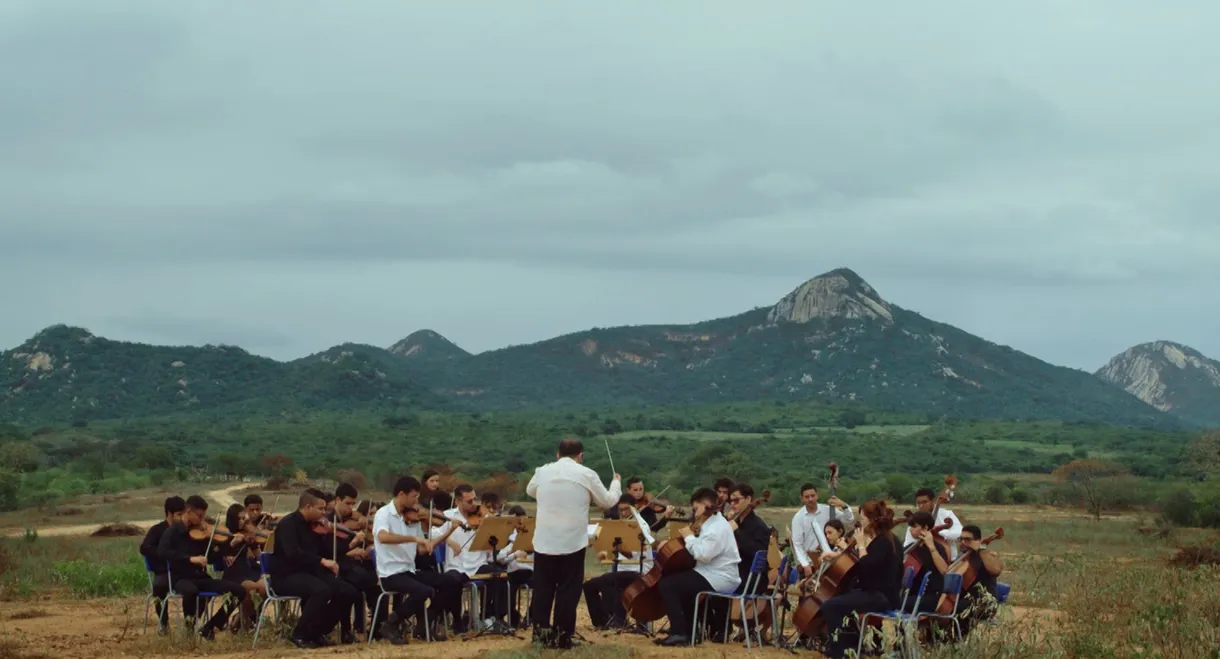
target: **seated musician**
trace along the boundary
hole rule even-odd
[[[727,514],[730,508],[728,500],[735,482],[727,477],[722,477],[715,482],[713,487],[717,495],[717,500],[716,507],[723,514]]]
[[[627,626],[626,613],[621,602],[622,591],[639,577],[641,569],[638,542],[633,538],[623,538],[622,551],[618,552],[618,563],[612,570],[586,581],[583,585],[585,600],[591,621],[595,628],[602,629],[621,628]],[[620,519],[630,520],[637,501],[631,494],[622,494],[617,506]],[[652,568],[651,550],[646,550],[642,568],[645,573]],[[609,560],[604,551],[600,552],[598,558],[602,561]],[[631,546],[635,546],[636,552],[628,551]]]
[[[756,552],[768,552],[771,536],[771,529],[752,509],[754,498],[754,489],[747,483],[736,483],[731,491],[729,501],[734,517],[730,524],[734,529],[734,537],[740,559],[738,566],[738,574],[741,582],[734,592],[739,595],[745,588]],[[725,617],[729,615],[729,602],[720,598],[711,601],[708,620],[712,627],[711,641],[721,643],[726,641],[723,635]],[[765,572],[763,577],[757,580],[752,593],[764,592],[769,583]]]
[[[639,515],[649,526],[650,530],[655,532],[664,527],[673,515],[675,508],[667,505],[660,514],[650,505],[639,508]],[[626,481],[625,493],[631,495],[638,504],[646,495],[645,485],[640,477],[633,477]],[[632,519],[631,513],[627,510],[625,519]]]
[[[528,585],[533,575],[533,552],[513,549],[519,531],[514,530],[510,536],[506,552],[509,552],[508,568],[510,588],[510,623],[513,628],[520,627],[522,616],[517,607],[518,598],[517,593],[522,587]],[[506,515],[516,517],[523,518],[527,516],[526,510],[520,505],[513,505],[507,509]]]
[[[141,555],[149,559],[154,575],[152,593],[157,598],[154,602],[159,622],[159,633],[165,633],[168,628],[168,606],[162,606],[169,590],[166,562],[159,553],[159,544],[167,529],[181,522],[186,502],[179,496],[172,496],[165,499],[163,504],[165,519],[149,528],[141,543],[139,551]]]
[[[828,545],[830,549],[822,553],[819,557],[820,563],[825,563],[831,561],[840,556],[847,546],[847,539],[844,523],[836,519],[827,522],[823,528],[823,533]]]
[[[266,591],[256,557],[260,548],[257,542],[256,529],[246,513],[247,508],[234,502],[228,509],[226,513],[225,527],[232,536],[232,540],[224,547],[226,568],[223,574],[224,580],[241,585],[248,595],[242,602],[242,618],[249,627],[257,622],[252,594],[257,593],[265,597]]]
[[[898,607],[902,576],[902,553],[897,539],[893,534],[893,511],[883,500],[870,500],[860,507],[857,527],[854,533],[855,547],[859,554],[859,560],[847,573],[844,583],[849,584],[848,591],[828,599],[820,609],[825,619],[829,635],[825,642],[824,654],[835,659],[846,656],[849,647],[853,652],[857,644],[856,614],[891,610]]]
[[[928,612],[935,611],[943,589],[943,575],[949,570],[949,552],[945,543],[936,542],[936,536],[931,530],[935,527],[931,514],[922,511],[914,513],[908,521],[909,530],[918,543],[907,550],[920,562],[920,568],[915,576],[912,595],[917,595],[924,578],[928,578],[922,599],[916,600],[913,596],[907,605],[907,613]]]
[[[822,531],[831,518],[831,507],[836,508],[836,517],[841,517],[847,524],[855,520],[850,507],[836,496],[830,498],[829,505],[818,502],[819,496],[818,490],[814,484],[806,483],[801,486],[801,497],[804,505],[794,515],[790,526],[792,548],[802,576],[810,576],[816,568],[811,557],[823,553],[832,551],[835,545],[827,541]],[[840,530],[844,527],[840,523]]]
[[[681,646],[690,644],[696,622],[693,618],[695,598],[699,592],[710,591],[731,593],[741,584],[737,565],[741,562],[732,528],[720,512],[716,492],[708,488],[700,488],[692,496],[690,500],[696,519],[703,521],[697,536],[690,527],[683,528],[680,533],[686,548],[697,563],[695,568],[666,576],[659,581],[658,587],[670,624],[670,636],[655,642],[664,646]]]
[[[212,640],[216,629],[223,627],[234,609],[246,598],[246,591],[240,584],[212,578],[206,570],[212,561],[223,556],[222,549],[208,533],[199,533],[195,538],[189,533],[193,530],[199,532],[207,528],[205,518],[208,504],[201,496],[193,495],[186,499],[181,521],[176,522],[164,532],[158,546],[158,555],[169,564],[168,569],[173,581],[173,590],[182,595],[182,604],[184,615],[192,627],[197,614],[198,592],[212,592],[229,596],[215,614],[198,632],[203,638]]]
[[[333,533],[329,536],[320,536],[320,552],[323,557],[333,560],[339,564],[339,578],[352,586],[359,594],[352,602],[351,609],[343,612],[340,618],[341,639],[345,642],[355,639],[355,634],[365,632],[366,606],[373,607],[380,593],[375,572],[362,564],[369,557],[367,536],[371,536],[371,531],[360,531],[353,533]],[[339,483],[334,494],[333,512],[328,518],[332,524],[344,525],[344,521],[351,518],[358,495],[356,488],[349,483]]]
[[[432,528],[433,538],[448,536],[447,547],[443,569],[450,581],[461,586],[470,581],[477,575],[487,575],[492,572],[491,565],[493,559],[491,550],[471,550],[471,545],[477,533],[477,528],[460,528],[484,508],[472,485],[460,484],[455,489],[455,506],[443,514],[452,521]],[[484,579],[482,592],[484,600],[483,610],[493,618],[501,620],[507,617],[508,603],[506,599],[508,587],[503,582]],[[468,625],[460,618],[460,598],[452,609],[455,633],[462,634]],[[499,498],[493,495],[487,498],[494,510],[499,504]],[[496,548],[501,560],[505,558],[502,550],[507,541],[506,537],[505,543]]]
[[[258,495],[253,493],[246,496],[243,501],[244,511],[248,519],[256,523],[261,519],[262,515],[263,499]]]
[[[443,639],[443,621],[445,612],[451,609],[451,600],[460,598],[460,593],[447,586],[445,578],[439,572],[418,570],[417,557],[421,554],[431,554],[435,542],[426,537],[419,519],[418,498],[421,486],[418,480],[408,475],[395,481],[393,500],[377,511],[373,521],[373,534],[376,552],[376,570],[384,590],[400,593],[405,599],[401,602],[396,602],[392,613],[386,616],[384,611],[378,610],[377,619],[385,621],[374,633],[375,639],[388,639],[395,644],[407,644],[409,640],[403,631],[404,622],[411,617],[422,623],[422,615],[427,604],[433,627],[433,639]],[[423,637],[423,625],[416,624],[416,637]]]
[[[302,598],[301,615],[291,633],[290,641],[299,648],[325,647],[334,645],[327,637],[360,594],[354,587],[338,578],[339,567],[336,562],[323,556],[319,546],[323,537],[313,529],[324,517],[326,507],[324,493],[310,487],[299,496],[297,510],[283,517],[276,528],[274,535],[274,560],[270,576],[277,594]]]
[[[1002,573],[1003,563],[998,555],[981,544],[983,538],[981,530],[978,526],[973,524],[963,526],[958,541],[961,553],[959,560],[969,561],[977,577],[975,583],[963,593],[958,609],[961,618],[960,623],[963,634],[968,634],[976,622],[989,619],[995,615],[996,607],[995,596],[998,576]]]
[[[935,512],[936,516],[934,523],[938,526],[942,524],[945,518],[950,518],[952,525],[941,532],[940,536],[950,544],[950,558],[955,561],[957,557],[957,550],[956,543],[963,527],[962,523],[953,511],[942,506]],[[916,503],[917,511],[932,513],[936,507],[938,496],[936,492],[929,488],[922,488],[916,492]],[[916,539],[912,536],[909,526],[903,542],[904,547],[908,547],[915,543]]]
[[[420,480],[421,484],[421,489],[417,506],[422,510],[424,515],[428,515],[431,511],[442,512],[451,507],[451,502],[438,495],[445,495],[440,490],[440,473],[434,469],[428,469],[423,472]],[[441,567],[437,565],[434,556],[430,553],[420,552],[417,556],[416,563],[417,569],[423,571],[441,571]]]

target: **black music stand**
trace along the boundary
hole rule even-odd
[[[496,581],[503,581],[505,590],[506,604],[511,605],[511,585],[508,579],[507,566],[501,562],[498,554],[520,522],[520,518],[512,517],[485,517],[478,527],[476,534],[471,540],[470,546],[467,551],[492,551],[491,571],[478,574],[471,581],[482,581],[490,594],[490,590]],[[464,641],[490,634],[508,636],[521,639],[507,622],[496,616],[493,611],[493,624],[482,628],[474,635],[464,637]]]

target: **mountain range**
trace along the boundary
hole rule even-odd
[[[1220,427],[1220,362],[1209,358],[1189,347],[1168,341],[1157,341],[1136,345],[1114,357],[1096,373],[1097,376],[1120,387],[1156,408],[1176,416],[1194,425]]]
[[[49,327],[17,347],[0,354],[0,419],[28,424],[145,416],[222,408],[228,413],[293,409],[422,409],[486,411],[548,407],[703,403],[765,399],[852,402],[879,409],[923,413],[930,419],[949,417],[1070,420],[1159,427],[1208,423],[1207,392],[1200,377],[1162,388],[1150,383],[1171,373],[1161,367],[1109,365],[1096,375],[1051,364],[890,303],[852,270],[841,268],[810,279],[774,304],[732,316],[685,325],[653,325],[598,328],[473,355],[431,330],[416,331],[388,348],[348,343],[287,363],[259,357],[233,346],[171,347],[112,341],[66,324]],[[1178,402],[1187,383],[1194,393]]]

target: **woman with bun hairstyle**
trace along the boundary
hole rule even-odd
[[[903,556],[899,540],[893,535],[894,511],[882,500],[870,500],[859,507],[858,524],[854,532],[855,549],[860,553],[858,563],[846,574],[847,591],[828,600],[821,608],[830,636],[825,645],[825,655],[834,658],[845,657],[848,648],[855,649],[858,639],[858,614],[898,609],[903,567]]]

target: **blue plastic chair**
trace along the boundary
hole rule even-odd
[[[994,615],[983,622],[989,626],[997,626],[1001,624],[1000,616],[1005,607],[1008,602],[1011,590],[1011,585],[1003,582],[997,582],[995,597],[997,603],[997,607]]]
[[[164,612],[163,615],[166,622],[166,628],[168,629],[170,618],[168,611],[169,601],[175,598],[181,598],[181,596],[173,593],[171,588],[169,593],[162,599],[157,597],[153,592],[156,574],[152,560],[146,556],[142,556],[148,576],[150,590],[146,602],[143,632],[146,633],[149,619],[149,613],[154,601],[159,600]]]
[[[272,583],[271,575],[274,557],[272,553],[264,551],[259,556],[259,563],[266,589],[266,597],[263,601],[259,613],[259,619],[256,627],[252,645],[252,649],[256,647],[259,636],[265,617],[267,605],[275,602],[279,612],[281,603],[287,602],[292,605],[300,606],[301,597],[280,595],[275,592]]]
[[[963,638],[958,614],[961,601],[963,580],[961,573],[951,573],[944,575],[944,585],[941,594],[954,596],[954,603],[952,612],[948,614],[942,614],[931,612],[917,614],[916,621],[931,620],[951,620],[955,630],[957,639]]]
[[[715,591],[704,591],[697,594],[692,619],[699,621],[697,632],[691,635],[691,646],[695,645],[699,630],[706,628],[706,620],[712,599],[723,599],[740,606],[742,622],[746,632],[746,648],[751,649],[751,644],[749,626],[750,618],[747,614],[745,606],[747,601],[759,599],[766,596],[753,593],[758,582],[765,577],[768,570],[767,550],[761,550],[755,553],[750,570],[741,593],[723,593]],[[762,646],[761,631],[757,622],[757,605],[753,617],[755,624],[755,633],[758,638],[758,645]],[[725,616],[724,633],[727,639],[729,629],[729,616]],[[706,604],[701,618],[699,614],[701,602]],[[680,633],[684,630],[674,630]]]
[[[205,591],[201,591],[197,593],[195,607],[196,614],[195,629],[199,629],[200,621],[211,617],[212,607],[216,599],[222,597],[221,593]],[[169,589],[167,599],[174,598],[183,599],[183,595],[175,591],[173,586],[174,582],[172,574],[172,568],[169,561],[167,561],[167,578]],[[203,608],[199,605],[203,603]]]
[[[900,646],[911,650],[909,656],[913,657],[918,656],[918,645],[914,640],[913,627],[918,618],[917,614],[906,613],[907,605],[910,600],[910,594],[913,587],[916,572],[914,568],[908,567],[904,570],[901,593],[901,603],[899,608],[895,610],[863,613],[860,618],[859,625],[859,638],[857,652],[857,656],[861,656],[866,633],[865,625],[871,621],[892,621],[897,624],[898,630],[904,641]],[[921,602],[931,575],[929,571],[922,579],[914,602]]]
[[[476,631],[482,631],[481,604],[481,597],[482,585],[476,581],[468,581],[464,584],[462,593],[472,628]],[[447,555],[447,545],[443,543],[434,548],[433,554],[439,570],[442,574],[445,570],[444,566]]]

